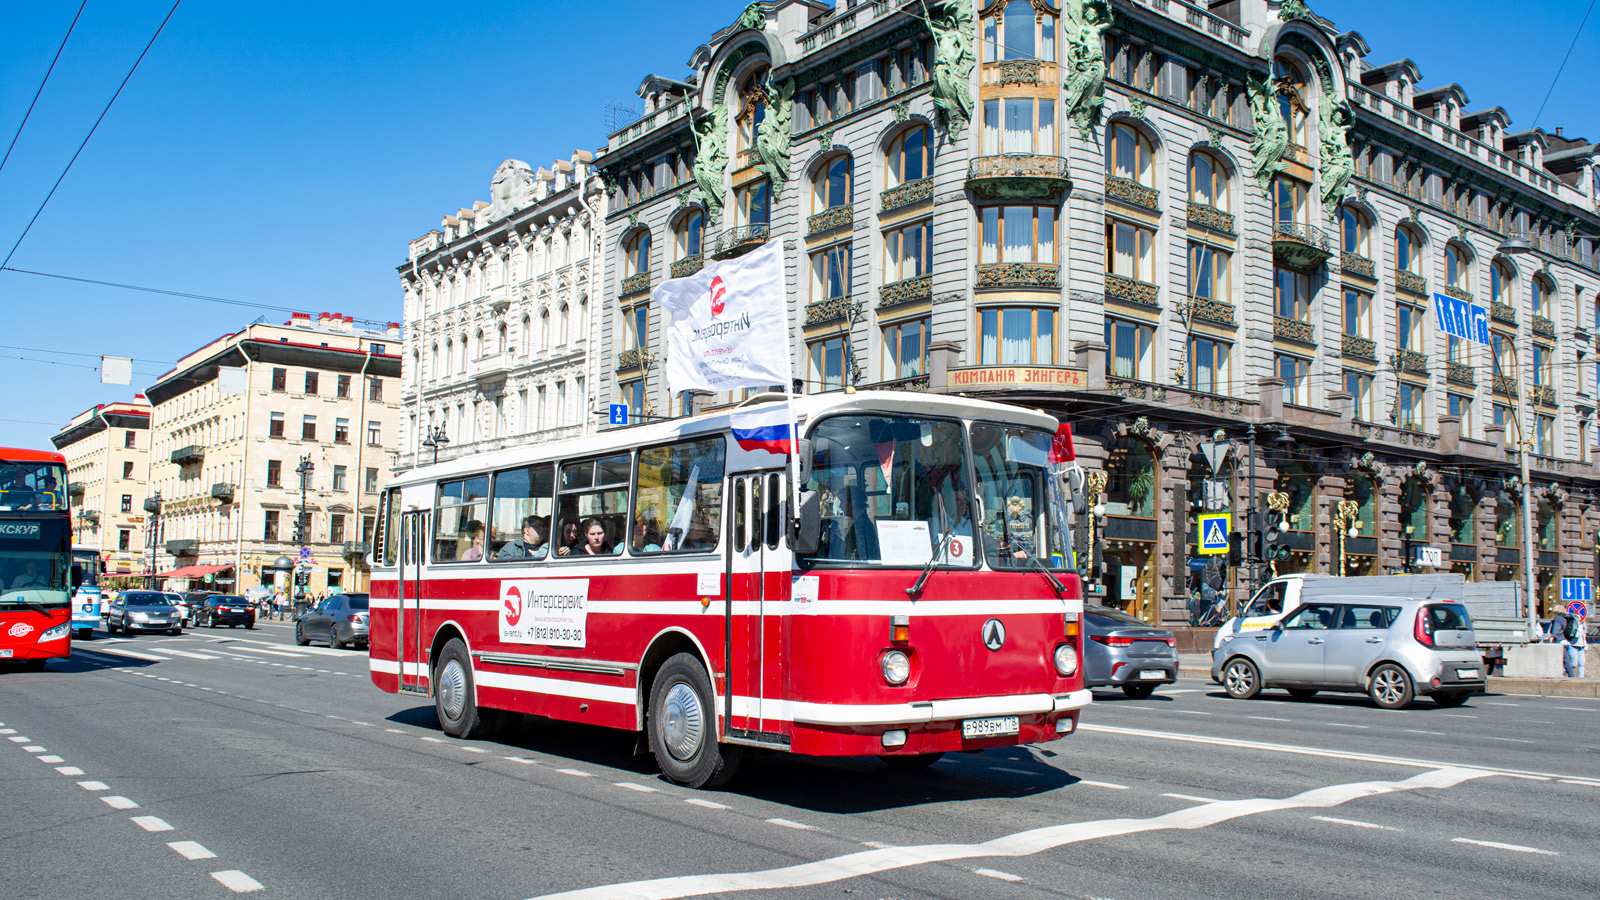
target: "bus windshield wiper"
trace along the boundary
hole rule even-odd
[[[1,602],[15,604],[19,606],[23,606],[43,614],[49,615],[51,610],[36,601],[29,599],[24,595],[20,594],[5,598]]]
[[[906,590],[908,597],[915,600],[921,593],[936,564],[944,554],[955,528],[956,522],[948,516],[945,509],[942,493],[936,495],[939,514],[946,522],[946,527],[934,551],[915,583]]]
[[[1059,598],[1065,595],[1066,589],[1065,585],[1036,557],[1024,546],[1019,543],[1016,547],[1037,571],[1047,579]]]

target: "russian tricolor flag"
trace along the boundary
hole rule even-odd
[[[732,435],[743,450],[764,450],[773,454],[786,455],[790,453],[792,431],[788,404],[782,404],[745,412],[734,412],[731,423]]]

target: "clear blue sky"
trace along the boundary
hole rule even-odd
[[[644,74],[682,76],[691,51],[743,9],[741,0],[555,4],[226,2],[185,0],[11,262],[16,267],[386,321],[399,318],[401,296],[395,272],[410,239],[437,225],[441,216],[488,196],[488,182],[498,162],[512,156],[537,166],[604,143],[604,103],[630,100]],[[136,361],[133,388],[99,384],[94,359],[43,352],[72,351],[169,362],[215,336],[244,326],[262,311],[63,282],[0,272],[0,444],[39,447],[74,414],[97,403],[127,398],[166,366]],[[1431,86],[1459,81],[1479,108],[1504,105],[1517,129],[1528,128],[1589,0],[1321,2],[1313,10],[1365,35],[1377,64],[1410,56]],[[170,5],[169,0],[91,0],[0,180],[0,258],[8,250]],[[11,3],[0,39],[0,148],[9,142],[79,3],[75,0]],[[1539,124],[1600,140],[1600,15],[1591,18]]]

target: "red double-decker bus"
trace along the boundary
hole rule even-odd
[[[1052,740],[1072,732],[1090,698],[1081,674],[1081,584],[1072,571],[1071,521],[1057,420],[1040,413],[982,401],[895,392],[858,392],[794,398],[800,456],[795,467],[769,435],[741,434],[739,422],[783,402],[782,395],[761,395],[735,411],[613,430],[588,438],[473,455],[413,470],[396,478],[383,497],[370,597],[371,674],[382,690],[432,697],[442,729],[458,738],[486,735],[509,713],[524,713],[643,732],[664,775],[689,786],[716,785],[731,776],[746,747],[810,755],[876,755],[893,765],[924,766],[946,753]],[[800,472],[799,515],[791,515],[791,471]]]
[[[64,457],[59,453],[0,447],[0,662],[20,662],[31,668],[42,668],[48,659],[70,656],[71,600],[73,586],[71,558],[71,525]]]

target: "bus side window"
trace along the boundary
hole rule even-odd
[[[724,438],[718,435],[640,450],[634,484],[632,519],[629,531],[629,552],[634,555],[679,552],[701,552],[716,549],[720,537],[723,493],[725,445]]]
[[[746,545],[746,539],[748,528],[745,481],[741,479],[735,479],[733,498],[732,548],[735,553],[742,553]]]
[[[769,549],[777,549],[782,529],[784,501],[781,476],[774,473],[767,477],[766,540]]]
[[[482,560],[488,505],[488,476],[477,476],[471,478],[441,483],[435,516],[433,546],[433,563]]]

